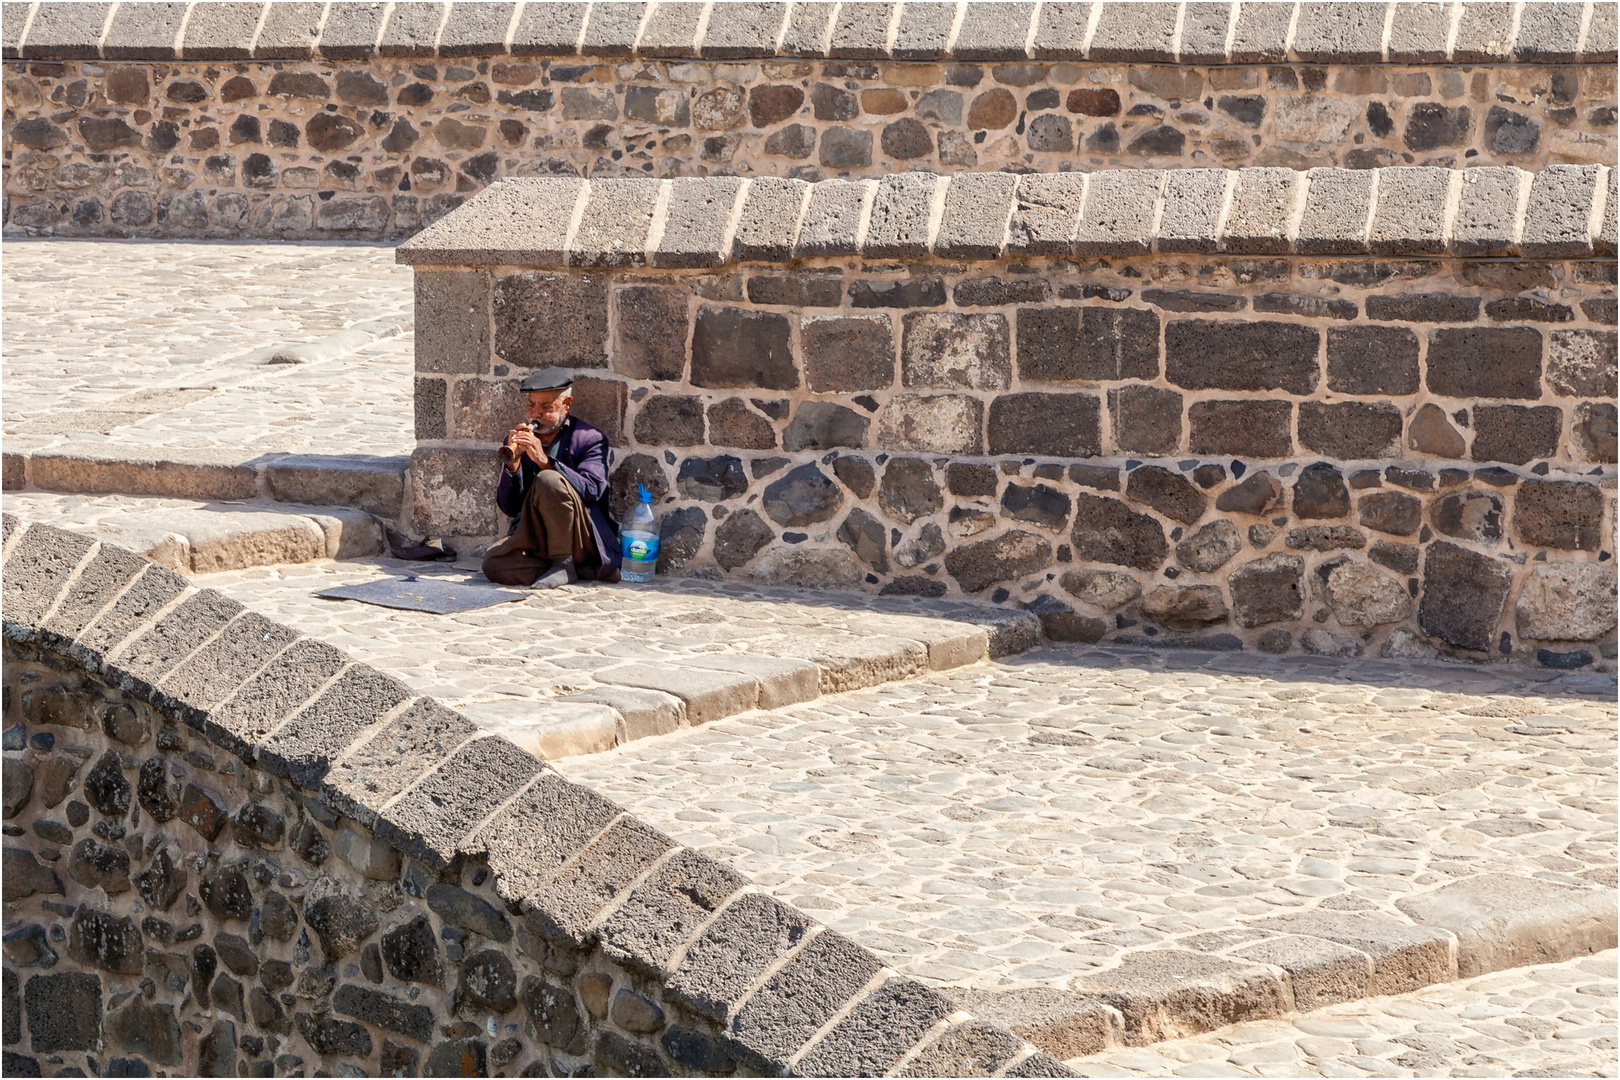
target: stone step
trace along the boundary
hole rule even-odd
[[[97,497],[8,491],[4,499],[5,508],[29,520],[47,523],[126,547],[159,564],[186,574],[203,574],[265,566],[303,563],[321,559],[350,559],[379,554],[386,546],[383,524],[366,511],[338,506],[297,506],[260,500],[222,502],[118,495]]]
[[[408,458],[358,455],[263,454],[249,458],[236,448],[81,448],[53,446],[32,450],[7,450],[3,456],[3,487],[6,492],[37,491],[80,494],[142,496],[196,500],[261,500],[315,506],[350,507],[393,524],[399,520],[403,505]]]

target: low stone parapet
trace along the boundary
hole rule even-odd
[[[1540,659],[1556,666],[1607,662],[1613,654],[1614,170],[1557,166],[1547,170],[1141,170],[1083,175],[905,174],[874,181],[548,179],[504,182],[398,249],[417,270],[417,436],[408,501],[419,529],[479,540],[495,534],[493,443],[522,415],[521,375],[554,364],[576,371],[576,413],[603,428],[618,451],[612,482],[621,509],[640,482],[660,500],[665,571],[927,596],[970,595],[1027,606],[1056,638],[1357,655],[1371,651]]]

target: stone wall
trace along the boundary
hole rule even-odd
[[[793,1060],[800,1075],[849,1075],[909,1062],[914,1075],[980,1075],[1014,1062],[1015,1075],[1067,1075],[1060,1065],[1000,1027],[963,1019],[943,997],[881,968],[867,951],[753,888],[734,872],[668,839],[499,737],[370,669],[123,550],[4,516],[4,1075],[237,1076],[370,1075],[777,1075]]]
[[[1227,32],[1231,6],[1213,5],[1178,22],[1175,5],[1072,4],[1022,5],[877,4],[842,8],[835,26],[824,4],[663,4],[585,4],[341,5],[236,5],[234,11],[178,4],[6,5],[4,226],[18,235],[386,239],[410,235],[498,178],[543,175],[861,177],[914,169],[1056,171],[1136,167],[1488,165],[1610,164],[1617,158],[1613,4],[1533,4],[1503,26],[1493,5],[1455,6],[1456,27],[1422,24],[1420,7],[1357,4],[1344,19],[1332,5],[1251,4]]]
[[[1581,222],[1568,243],[1590,247],[1594,204],[1531,196],[1525,217],[1508,183],[1495,218],[1466,191],[1457,214],[1423,221],[1414,181],[1450,190],[1445,172],[1380,170],[1378,211],[1339,181],[1370,177],[1347,171],[1203,173],[1210,203],[1165,195],[1189,173],[1099,173],[1063,192],[1047,177],[914,178],[789,190],[728,180],[504,184],[399,249],[417,268],[417,450],[412,463],[415,515],[423,531],[478,538],[497,532],[492,446],[522,414],[521,374],[554,363],[577,369],[577,412],[603,427],[620,453],[613,477],[618,506],[643,482],[661,503],[664,571],[931,596],[969,594],[1029,606],[1054,638],[1342,654],[1431,652],[1581,665],[1614,657],[1615,263],[1611,258],[1471,260],[1440,256],[1474,244],[1503,253],[1556,250],[1540,238],[1552,220]],[[1260,205],[1268,182],[1310,186]],[[1298,252],[1358,249],[1386,257],[1305,257]],[[1159,255],[1038,256],[1057,248]],[[1521,180],[1540,191],[1571,170]],[[1497,173],[1453,174],[1476,189]],[[1184,227],[1189,220],[1226,223],[1213,232]],[[1404,217],[1401,235],[1379,213]],[[793,212],[770,216],[779,195]]]

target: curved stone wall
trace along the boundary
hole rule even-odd
[[[299,636],[124,550],[4,515],[4,1075],[408,1075],[875,1075],[900,1064],[912,1075],[1068,1075],[1061,1065],[1002,1028],[973,1020],[932,991],[881,967],[866,950],[756,890],[735,873],[663,836],[509,743],[320,642]]]

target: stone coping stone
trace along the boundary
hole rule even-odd
[[[377,671],[249,612],[216,590],[170,590],[123,612],[116,638],[94,637],[95,649],[110,658],[100,676],[220,746],[296,785],[307,801],[371,829],[379,841],[440,871],[467,859],[484,859],[495,875],[493,886],[531,933],[577,948],[598,944],[683,993],[691,1011],[717,1025],[762,1074],[785,1075],[827,1021],[852,1010],[871,994],[880,963],[874,955],[788,906],[761,896],[737,873],[671,840],[602,797],[563,779],[541,759]],[[0,516],[0,574],[7,645],[65,668],[85,664],[79,640],[92,638],[98,621],[140,586],[132,552],[6,512]],[[888,1050],[896,1059],[930,1039],[940,1007],[930,994],[881,1001],[885,1023],[899,1033]],[[460,919],[497,941],[511,936],[508,919],[488,906],[466,911],[465,893],[441,883],[429,889],[428,903],[446,919]],[[767,662],[737,683],[756,701],[765,682],[787,697],[807,692],[803,665]],[[1036,1049],[1005,1028],[985,1025],[1020,1056],[1036,1057]],[[788,962],[757,987],[737,969],[766,974],[780,958]],[[80,580],[105,584],[98,598],[77,587]],[[311,644],[331,654],[323,663],[307,655]],[[763,902],[775,916],[762,919],[754,909]],[[718,688],[722,696],[736,692],[730,678]],[[337,1012],[352,1012],[353,1002],[334,1001]],[[694,678],[724,674],[692,669]]]
[[[790,906],[758,892],[735,872],[677,843],[497,734],[478,734],[467,719],[328,647],[249,613],[217,591],[171,587],[139,600],[142,580],[175,576],[153,565],[137,574],[128,551],[8,513],[0,514],[0,575],[7,646],[69,669],[95,655],[109,658],[99,674],[160,712],[301,788],[311,804],[371,825],[380,841],[438,868],[482,859],[494,874],[493,887],[530,933],[575,949],[598,945],[660,981],[682,1006],[716,1024],[733,1048],[758,1072],[838,1074],[880,1067],[907,1075],[1070,1075],[1049,1052],[1069,1054],[1112,1041],[1142,1044],[1368,994],[1388,994],[1515,965],[1554,963],[1616,946],[1614,891],[1498,874],[1465,878],[1396,902],[1409,919],[1317,909],[1255,919],[1206,948],[1192,939],[1129,951],[1114,965],[1079,977],[1067,993],[978,994],[952,1002],[885,969],[871,953]],[[787,694],[803,676],[792,665],[773,665],[743,676],[748,694],[774,678]],[[499,926],[480,930],[504,941],[509,922],[491,908],[464,914]],[[456,908],[457,897],[429,895],[435,910]]]
[[[1554,165],[1533,174],[1510,166],[1456,170],[1422,166],[1367,170],[1267,168],[1099,171],[1087,174],[963,173],[920,181],[883,180],[801,182],[723,177],[672,180],[638,179],[519,178],[500,181],[396,248],[396,262],[413,266],[712,267],[743,261],[780,262],[826,257],[984,259],[1024,256],[1187,252],[1290,255],[1381,255],[1581,257],[1615,252],[1614,170],[1604,166]],[[930,240],[930,204],[944,208]]]
[[[376,56],[461,57],[502,55],[746,59],[786,55],[835,59],[989,62],[1044,60],[1218,65],[1292,61],[1322,64],[1435,63],[1613,63],[1617,52],[1613,3],[1527,3],[1516,18],[1511,5],[1475,1],[1441,7],[1385,1],[1350,5],[1317,2],[1192,5],[1102,2],[914,4],[752,3],[480,3],[464,0],[448,6],[420,4],[356,5],[294,32],[259,15],[260,9],[322,5],[170,3],[110,4],[8,3],[4,59],[214,60],[247,56],[283,56],[302,47],[334,59],[364,59]],[[238,9],[227,14],[207,10],[218,5]]]

